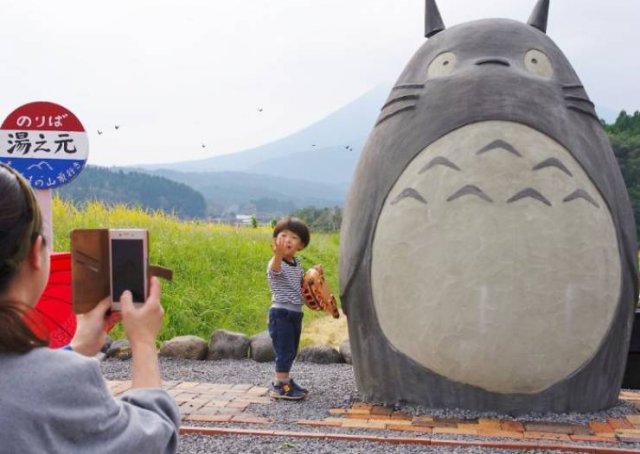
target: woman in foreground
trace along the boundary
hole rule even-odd
[[[134,308],[129,291],[122,294],[122,325],[131,345],[133,360],[132,389],[118,399],[112,396],[101,374],[98,361],[87,357],[98,353],[105,340],[105,317],[110,305],[109,297],[100,302],[94,310],[77,318],[77,330],[68,348],[57,350],[47,349],[47,343],[31,330],[38,323],[31,311],[43,292],[49,276],[49,254],[42,232],[42,218],[33,193],[27,182],[11,168],[0,163],[0,452],[19,452],[172,453],[177,451],[177,434],[180,421],[179,410],[174,400],[162,389],[155,340],[162,323],[163,310],[160,304],[160,285],[154,278],[151,282],[149,298],[142,308]]]

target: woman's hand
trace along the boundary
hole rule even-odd
[[[120,298],[122,313],[122,324],[131,345],[133,366],[132,388],[154,388],[161,387],[161,380],[155,340],[161,328],[164,311],[160,303],[160,285],[157,278],[153,277],[150,282],[150,289],[149,296],[144,304],[139,307],[135,307],[132,301],[132,296],[129,291],[125,291]]]
[[[139,345],[153,345],[155,349],[155,341],[162,325],[164,311],[160,303],[160,299],[161,291],[159,281],[153,276],[150,281],[150,287],[149,296],[144,304],[137,307],[133,305],[131,292],[125,291],[120,298],[121,306],[122,325],[133,350]]]
[[[102,348],[105,342],[106,333],[118,320],[120,316],[116,311],[108,316],[105,315],[110,308],[111,303],[109,296],[98,303],[94,309],[84,314],[78,314],[76,317],[76,331],[73,338],[70,343],[73,350],[87,356],[95,356]]]

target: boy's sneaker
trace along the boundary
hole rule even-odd
[[[286,383],[282,384],[272,384],[270,395],[271,397],[276,399],[295,400],[300,400],[304,399],[306,395],[302,392],[294,388],[291,383]]]
[[[298,391],[306,395],[308,394],[308,390],[307,389],[300,386],[296,383],[295,383],[293,379],[290,379],[290,383],[293,388]]]

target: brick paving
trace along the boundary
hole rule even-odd
[[[358,402],[347,408],[329,408],[325,418],[315,420],[296,420],[297,429],[286,432],[268,429],[274,421],[251,413],[250,404],[270,405],[273,401],[268,397],[269,388],[244,384],[228,384],[185,382],[164,382],[163,387],[174,397],[180,408],[183,424],[181,432],[214,435],[235,433],[242,434],[334,439],[339,440],[353,439],[392,443],[414,443],[436,446],[477,446],[507,449],[561,449],[578,452],[606,453],[640,452],[631,448],[630,443],[640,443],[640,391],[622,391],[619,398],[632,403],[639,411],[623,418],[590,421],[585,425],[537,421],[525,422],[487,418],[461,419],[448,419],[425,415],[414,416],[383,406]],[[131,388],[131,381],[107,381],[110,391],[117,396]],[[331,428],[331,433],[305,432],[305,427],[318,429]],[[472,440],[457,439],[451,440],[443,439],[447,435],[472,437]],[[367,431],[386,431],[388,436],[368,435]],[[206,423],[206,427],[189,427],[190,422]],[[335,432],[340,428],[351,431],[348,435]],[[584,444],[594,442],[603,443],[599,447]],[[361,435],[352,435],[354,430],[362,431]],[[254,429],[254,425],[265,429]]]
[[[268,396],[268,388],[244,384],[222,384],[187,382],[164,382],[163,387],[178,403],[182,417],[183,423],[191,421],[218,423],[266,424],[271,424],[271,420],[251,414],[247,409],[250,404],[270,404],[271,400]],[[117,396],[125,392],[131,388],[131,381],[107,381],[108,386],[112,393]]]

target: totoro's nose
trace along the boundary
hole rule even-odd
[[[511,67],[509,61],[503,58],[491,57],[490,58],[486,58],[480,59],[475,62],[475,65],[499,65],[507,67]]]

